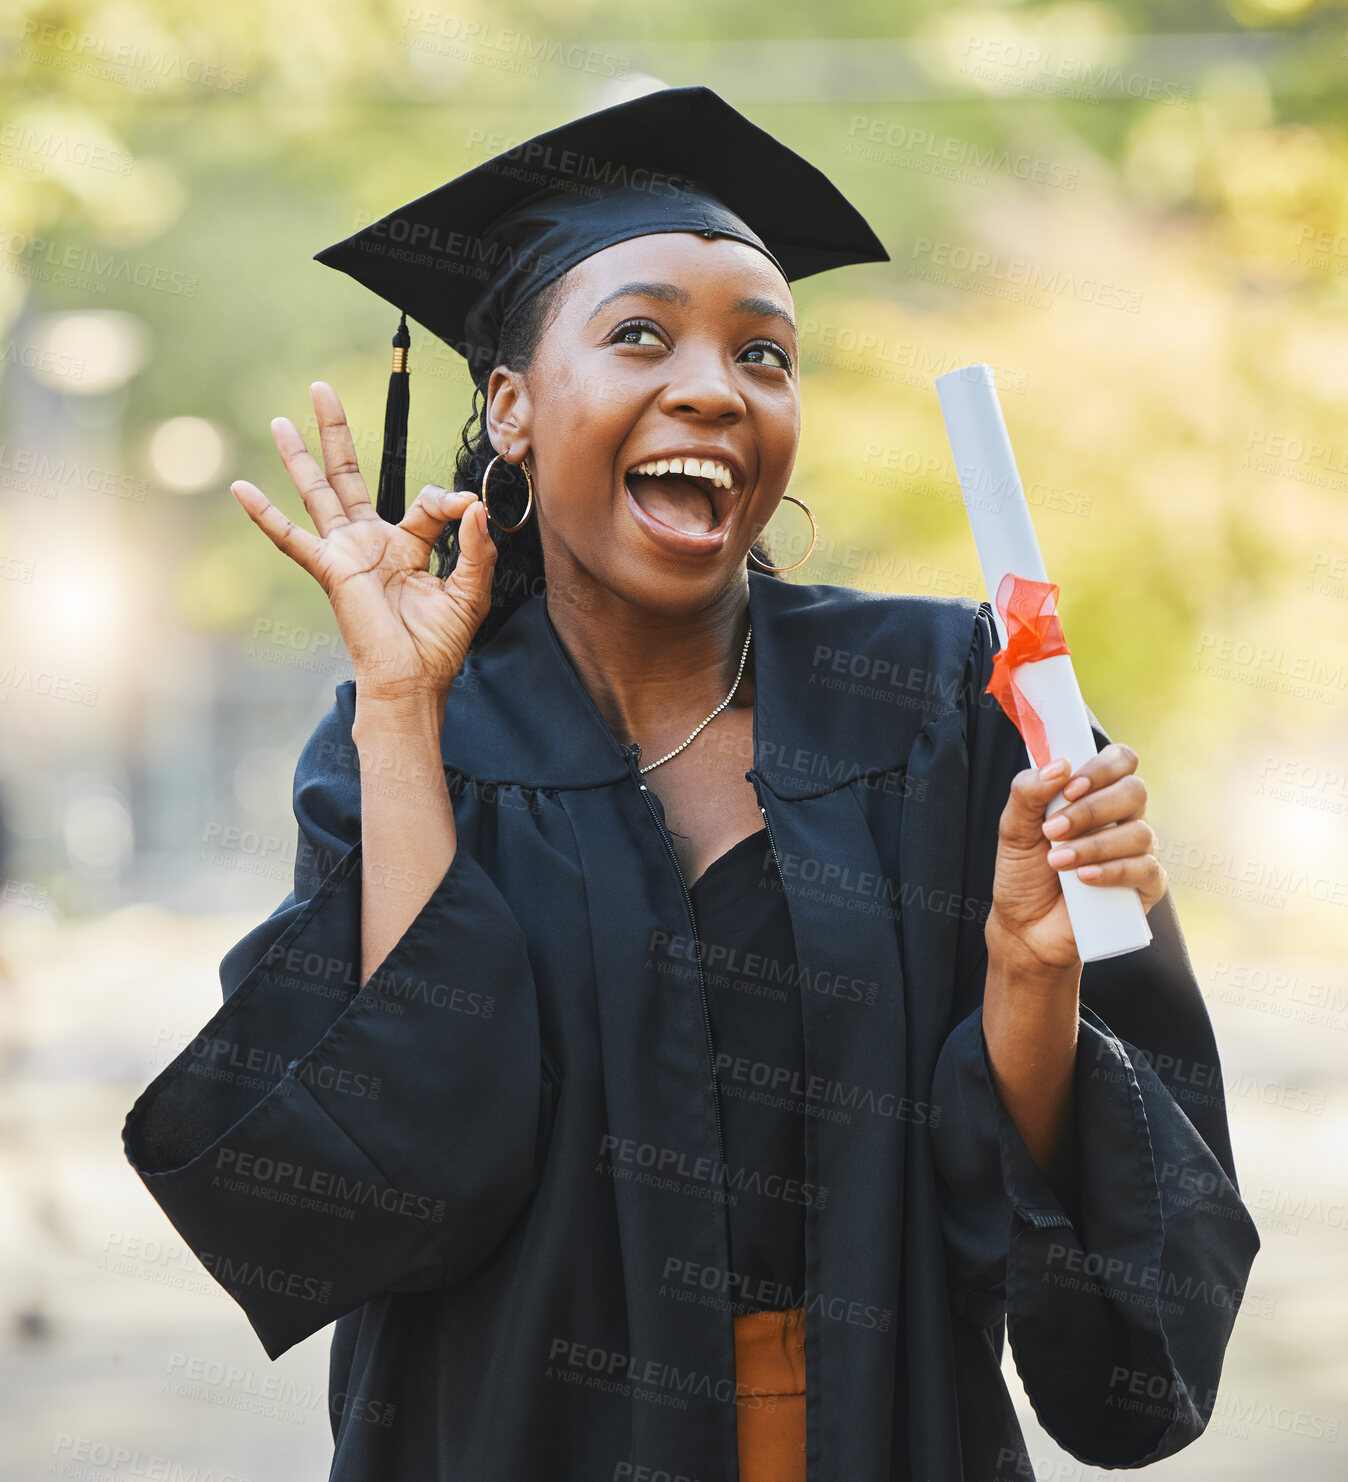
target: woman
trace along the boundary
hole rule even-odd
[[[432,269],[414,292],[385,254],[395,217],[326,255],[470,353],[495,463],[478,494],[426,487],[396,525],[372,509],[335,392],[314,383],[323,467],[284,418],[272,430],[317,534],[295,527],[250,483],[232,486],[249,517],[328,594],[355,670],[300,756],[295,891],[221,963],[225,1006],[136,1103],[125,1128],[127,1155],[175,1225],[245,1311],[272,1358],[333,1319],[334,1479],[596,1479],[988,1479],[1033,1474],[998,1366],[1005,1331],[1040,1419],[1068,1451],[1098,1466],[1137,1466],[1177,1451],[1205,1427],[1257,1235],[1236,1191],[1216,1050],[1158,859],[1135,753],[1095,727],[1099,753],[1075,774],[1026,770],[1020,735],[986,693],[997,640],[989,606],[958,598],[883,597],[774,579],[754,541],[784,496],[799,437],[798,349],[787,276],[884,254],[823,179],[704,89],[679,89],[589,116],[532,144],[695,176],[671,205],[628,176],[590,200],[477,178],[454,211],[487,194],[478,241],[525,245],[472,286]],[[1081,966],[1056,877],[1065,868],[1139,890],[1155,936],[1146,951]],[[407,208],[408,237],[437,237],[435,195]],[[507,463],[528,475],[509,515],[492,477]],[[454,527],[448,576],[428,570]],[[834,241],[789,236],[803,215]],[[1045,807],[1061,788],[1072,802],[1045,825]]]

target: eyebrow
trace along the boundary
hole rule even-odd
[[[749,297],[739,300],[734,306],[735,311],[782,319],[789,325],[794,333],[797,325],[791,315],[772,301],[761,297]]]
[[[614,300],[626,296],[641,296],[668,302],[677,302],[686,307],[690,305],[691,297],[686,291],[670,283],[650,282],[628,282],[607,295],[595,306],[586,322],[590,321],[607,305]]]
[[[625,296],[642,296],[665,302],[676,302],[685,307],[691,306],[691,297],[686,290],[667,282],[631,282],[620,286],[600,300],[587,319],[587,323],[612,301]],[[790,314],[772,301],[761,297],[751,296],[738,300],[733,307],[734,312],[781,318],[795,333],[796,325]]]

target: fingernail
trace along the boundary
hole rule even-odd
[[[1056,838],[1067,832],[1070,826],[1070,819],[1060,814],[1048,820],[1042,826],[1045,837]]]
[[[1089,790],[1090,785],[1089,778],[1078,776],[1069,781],[1062,790],[1064,796],[1070,800],[1079,797]]]
[[[1078,872],[1078,877],[1088,881],[1096,879],[1101,875],[1102,871],[1101,867],[1097,865],[1088,865],[1082,867]]]
[[[1054,868],[1069,866],[1075,857],[1075,849],[1064,846],[1051,849],[1047,856],[1047,862]]]
[[[1067,758],[1059,758],[1043,766],[1039,772],[1039,779],[1045,781],[1060,774],[1068,765]]]

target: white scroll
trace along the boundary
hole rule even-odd
[[[1009,638],[1005,610],[1014,588],[1013,578],[1046,585],[1048,580],[1014,457],[990,365],[974,364],[937,376],[935,383],[1002,648],[1007,649]],[[1095,738],[1069,654],[1061,653],[1032,662],[1017,662],[1011,672],[1025,702],[1041,724],[1046,756],[1036,757],[1027,743],[1027,754],[1035,764],[1066,755],[1072,767],[1069,776],[1096,754]],[[1080,959],[1084,962],[1116,956],[1147,946],[1153,937],[1138,895],[1131,887],[1086,884],[1073,869],[1058,872]],[[1059,790],[1045,810],[1049,816],[1068,804]],[[1052,593],[1044,593],[1043,602],[1052,604]]]

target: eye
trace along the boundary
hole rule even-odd
[[[755,358],[749,360],[749,363],[773,366],[789,372],[792,368],[792,362],[790,356],[782,347],[771,341],[765,340],[750,345],[743,353],[744,357],[776,356],[777,360]]]
[[[608,343],[617,344],[642,345],[661,344],[658,327],[648,320],[631,320],[619,325],[609,336]],[[650,339],[640,339],[641,335],[650,335]]]

